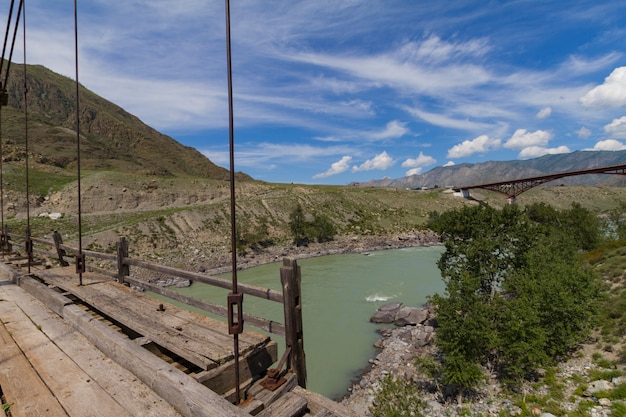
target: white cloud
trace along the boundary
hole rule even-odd
[[[407,171],[406,170],[405,176],[409,176],[416,175],[420,174],[422,170],[422,167],[418,167],[411,169]]]
[[[422,42],[410,42],[403,46],[396,54],[400,59],[409,59],[417,62],[436,63],[448,61],[451,59],[466,56],[483,56],[489,51],[490,47],[486,39],[475,39],[460,43],[454,43],[443,41],[437,36],[432,35]]]
[[[586,139],[590,137],[592,133],[591,130],[585,127],[581,127],[580,129],[576,131],[577,134],[579,138],[584,139]]]
[[[604,83],[588,91],[584,96],[580,98],[580,102],[585,106],[589,107],[593,106],[602,107],[619,107],[626,106],[626,66],[616,68],[605,80]]]
[[[359,166],[353,166],[352,170],[353,172],[375,170],[385,170],[392,166],[396,162],[386,153],[388,152],[384,151],[377,155],[372,159],[366,161]]]
[[[544,119],[550,117],[550,116],[552,113],[552,108],[550,107],[546,107],[542,109],[536,114],[536,117],[539,119]]]
[[[469,131],[478,131],[493,128],[490,124],[473,121],[465,119],[454,118],[446,115],[428,112],[415,108],[407,107],[403,109],[413,116],[417,117],[428,123],[438,126]]]
[[[597,142],[593,148],[586,150],[601,151],[617,151],[626,150],[626,145],[618,140],[612,139],[608,139]]]
[[[615,119],[610,123],[604,126],[604,130],[611,138],[616,139],[622,139],[626,138],[626,116],[622,116],[621,118]]]
[[[553,137],[553,133],[542,130],[538,130],[534,132],[529,132],[525,129],[519,129],[505,142],[504,147],[510,149],[523,149],[529,147],[545,147]]]
[[[394,120],[387,123],[385,129],[376,132],[372,132],[368,137],[372,140],[381,140],[395,138],[399,138],[403,136],[410,131],[405,127],[406,123],[403,123],[397,120]]]
[[[447,158],[459,158],[469,156],[478,153],[484,153],[493,149],[498,149],[501,145],[501,140],[499,139],[490,138],[486,135],[482,135],[472,140],[466,140],[461,143],[454,146],[448,150]]]
[[[404,161],[401,166],[406,168],[410,168],[423,167],[435,164],[437,162],[435,158],[423,154],[423,152],[420,152],[417,158],[413,159],[409,158]]]
[[[320,178],[324,178],[344,172],[350,168],[350,162],[353,158],[350,156],[343,156],[340,160],[332,164],[330,168],[326,172],[314,175],[313,178],[315,179]]]
[[[448,161],[447,163],[442,166],[447,167],[448,167],[456,165],[454,161]]]
[[[551,154],[556,154],[571,153],[570,149],[566,146],[560,146],[556,148],[549,148],[538,146],[531,146],[525,148],[521,150],[518,156],[522,159],[528,159],[535,158],[546,155]]]

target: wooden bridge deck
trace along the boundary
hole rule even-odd
[[[263,335],[248,330],[240,336],[240,370],[242,387],[249,400],[237,407],[229,403],[234,387],[232,344],[226,324],[159,301],[93,274],[83,274],[83,286],[79,286],[73,268],[42,269],[28,276],[15,273],[12,267],[0,263],[0,393],[12,416],[200,416],[223,417],[229,416],[294,417],[357,417],[356,413],[328,399],[298,387],[294,375],[288,374],[286,384],[274,393],[259,385],[260,378],[277,359],[276,343]]]

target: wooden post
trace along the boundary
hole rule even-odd
[[[2,246],[1,250],[5,253],[11,253],[12,251],[12,246],[10,242],[9,230],[8,225],[5,224],[2,230],[2,233],[0,238],[1,240],[0,242]]]
[[[66,256],[66,254],[65,250],[60,247],[62,244],[62,238],[61,234],[57,231],[54,231],[53,236],[53,238],[59,262],[61,266],[68,266],[69,264],[68,262],[64,260],[64,256]]]
[[[130,274],[129,266],[126,262],[125,264],[123,259],[128,257],[128,243],[125,238],[126,237],[121,237],[117,245],[117,256],[118,276],[117,281],[120,283],[124,283],[124,277],[129,276]]]
[[[284,258],[280,273],[283,292],[284,317],[285,321],[285,337],[286,347],[291,349],[288,362],[288,369],[295,371],[298,381],[299,386],[306,389],[306,361],[303,340],[302,308],[301,285],[301,277],[300,268],[294,259]]]

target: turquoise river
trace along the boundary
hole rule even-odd
[[[304,340],[307,365],[307,388],[331,398],[341,398],[351,384],[368,365],[368,360],[376,355],[373,344],[379,336],[375,331],[382,326],[368,322],[370,317],[384,303],[400,301],[409,306],[420,306],[426,302],[428,296],[445,290],[436,263],[443,251],[443,247],[420,247],[370,252],[366,254],[351,254],[333,255],[297,260],[301,268],[302,284]],[[237,272],[239,282],[280,290],[280,262],[264,265]],[[246,295],[243,306],[245,312],[283,322],[282,305]],[[224,305],[226,298],[226,291],[195,282],[189,288],[180,289],[183,293]],[[284,348],[284,340],[272,335],[279,343],[281,356]]]

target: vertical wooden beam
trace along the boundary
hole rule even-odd
[[[65,250],[60,247],[63,243],[61,234],[57,231],[54,231],[53,236],[54,243],[56,250],[59,262],[61,266],[68,266],[69,264],[68,262],[63,259],[66,254]]]
[[[301,275],[300,268],[294,259],[284,258],[280,272],[283,291],[283,298],[285,325],[285,338],[286,346],[291,349],[288,362],[288,369],[295,371],[298,381],[299,386],[306,388],[306,361],[303,340],[302,308],[301,285]]]
[[[123,278],[130,275],[129,265],[124,262],[124,258],[128,258],[128,243],[125,237],[121,237],[117,244],[117,258],[118,276],[117,281],[120,283],[124,283],[125,279]]]
[[[11,253],[12,251],[12,246],[10,242],[9,230],[8,225],[4,224],[2,231],[1,240],[2,247],[2,251],[6,253]]]

